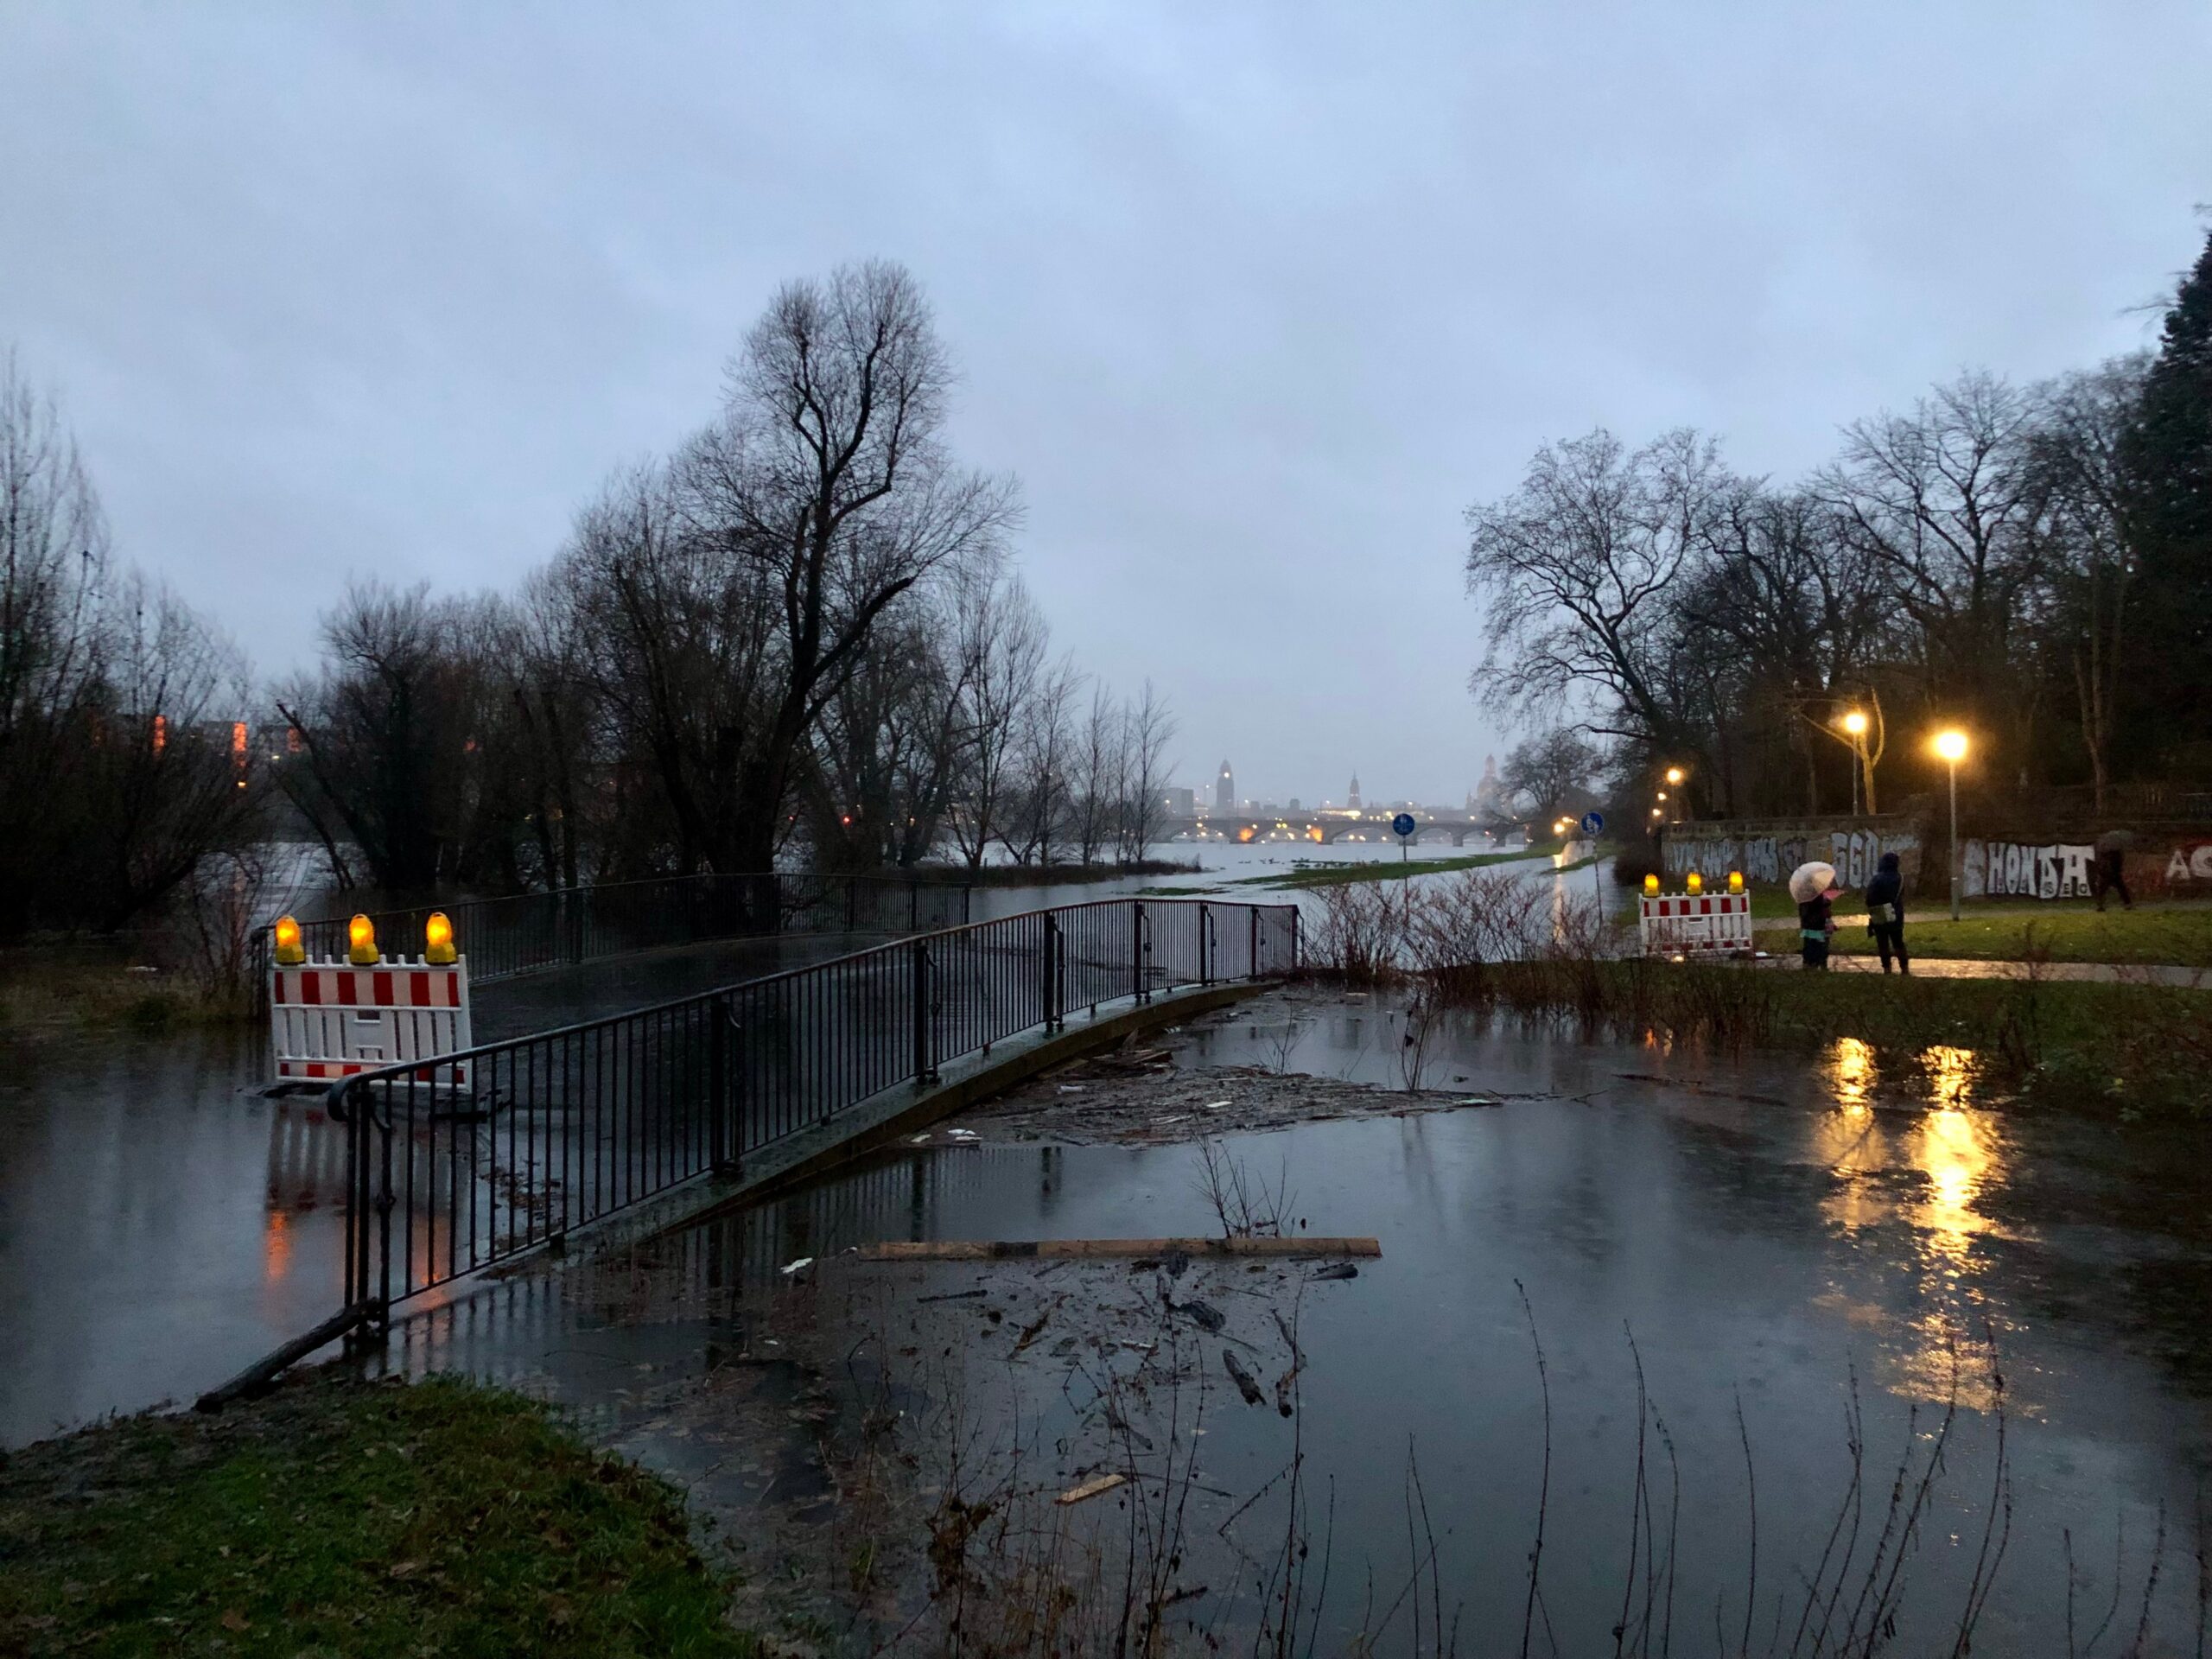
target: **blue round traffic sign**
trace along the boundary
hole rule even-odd
[[[1593,810],[1584,815],[1580,821],[1580,828],[1587,835],[1594,836],[1603,830],[1604,820],[1602,814]]]
[[[1391,826],[1395,833],[1402,837],[1410,837],[1414,832],[1417,826],[1414,819],[1409,813],[1400,812],[1393,818]]]

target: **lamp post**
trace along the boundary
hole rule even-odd
[[[1937,734],[1932,742],[1936,753],[1948,763],[1948,772],[1950,821],[1949,827],[1950,902],[1951,919],[1955,923],[1961,919],[1961,889],[1962,868],[1958,834],[1956,777],[1958,762],[1967,753],[1968,740],[1962,729],[1948,728]]]
[[[1857,817],[1859,811],[1860,780],[1866,764],[1865,739],[1869,722],[1864,711],[1854,709],[1845,714],[1841,724],[1850,738],[1853,759],[1853,817]]]

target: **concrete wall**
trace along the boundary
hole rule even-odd
[[[2015,897],[2049,899],[2090,896],[2094,858],[2093,842],[2055,842],[2038,844],[1962,836],[1963,864],[1961,891],[1965,897]],[[2212,838],[2182,837],[2169,839],[2145,836],[2126,856],[2126,874],[2132,893],[2139,896],[2212,898]]]
[[[1901,816],[1845,817],[1680,823],[1668,826],[1662,839],[1662,862],[1670,878],[1695,869],[1708,881],[1724,880],[1732,870],[1740,870],[1752,881],[1781,882],[1802,863],[1814,861],[1832,863],[1846,887],[1863,887],[1876,871],[1881,854],[1897,852],[1909,891],[1916,891],[1923,841],[1918,823]]]

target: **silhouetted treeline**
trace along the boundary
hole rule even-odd
[[[253,702],[244,659],[216,628],[112,555],[99,503],[54,404],[34,391],[10,354],[0,358],[0,938],[35,926],[109,929],[138,918],[194,880],[207,853],[251,835],[260,806],[242,721]]]
[[[510,890],[806,861],[842,871],[911,865],[948,849],[969,863],[1139,857],[1160,820],[1172,715],[1149,685],[1125,702],[1051,652],[1048,626],[1010,566],[1019,495],[1012,480],[957,465],[944,439],[950,365],[914,280],[899,266],[872,263],[784,289],[729,364],[720,411],[673,454],[618,472],[581,511],[568,543],[512,594],[448,594],[355,582],[321,618],[315,664],[264,694],[222,636],[164,594],[112,566],[95,497],[57,416],[8,366],[0,421],[7,563],[0,599],[0,930],[124,922],[184,887],[210,855],[297,831],[321,843],[337,882],[405,893],[442,887]]]
[[[1875,805],[1941,778],[1922,741],[1938,724],[1962,723],[1974,738],[1970,775],[1985,796],[2048,798],[2052,785],[2071,785],[2092,810],[2149,797],[2122,785],[2212,784],[2212,243],[2177,291],[2159,348],[2024,388],[1977,372],[1938,387],[1909,410],[1853,423],[1834,460],[1793,485],[1733,473],[1713,437],[1680,429],[1634,449],[1605,430],[1539,449],[1516,492],[1470,510],[1469,587],[1487,603],[1488,651],[1475,684],[1493,703],[1559,723],[1561,699],[1571,699],[1584,728],[1612,742],[1622,771],[1647,782],[1670,764],[1685,766],[1698,810],[1740,816],[1841,809],[1852,798],[1853,752],[1839,721],[1853,707],[1866,712]]]

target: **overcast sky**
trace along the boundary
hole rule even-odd
[[[963,374],[955,439],[966,459],[1023,480],[1022,568],[1065,647],[1120,687],[1154,678],[1181,715],[1180,779],[1203,786],[1225,753],[1244,793],[1338,798],[1355,768],[1371,798],[1457,798],[1510,738],[1466,695],[1479,620],[1462,587],[1461,510],[1511,487],[1536,444],[1605,423],[1634,441],[1682,422],[1718,430],[1739,467],[1789,476],[1824,458],[1840,426],[1970,364],[2027,380],[2151,341],[2154,302],[2200,246],[2212,184],[2212,6],[2196,4],[1291,4],[146,6],[0,0],[0,339],[64,397],[122,549],[226,623],[267,671],[308,659],[315,614],[352,571],[452,587],[507,586],[558,546],[576,506],[615,465],[671,446],[714,410],[722,363],[779,281],[880,254],[918,273]]]

